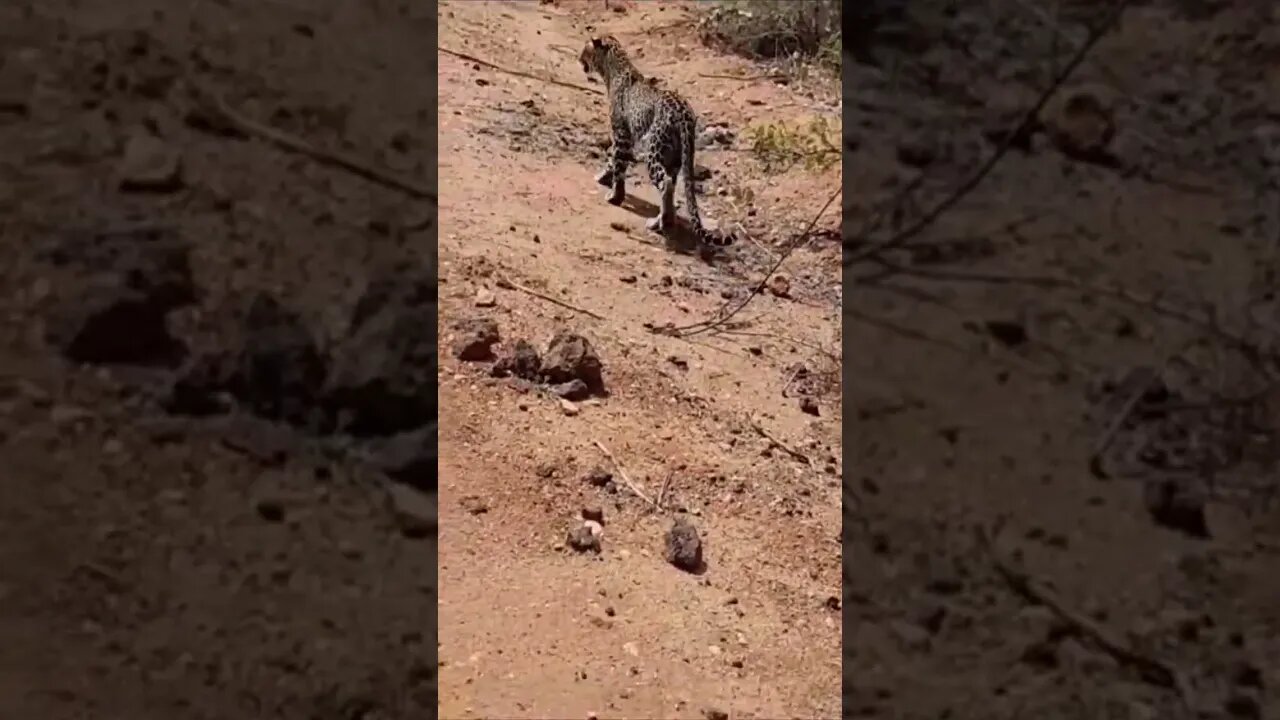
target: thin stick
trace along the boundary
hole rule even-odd
[[[1141,399],[1159,377],[1148,369],[1144,376],[1134,383],[1131,391],[1119,408],[1104,432],[1095,445],[1090,460],[1090,468],[1095,477],[1102,479],[1109,477],[1104,466],[1103,460],[1106,452],[1125,423],[1131,416]]]
[[[197,96],[206,101],[206,108],[244,135],[261,139],[289,151],[306,156],[320,163],[342,169],[370,181],[405,193],[416,198],[437,202],[437,194],[424,186],[408,180],[397,178],[362,161],[334,151],[320,149],[299,138],[246,117],[232,109],[215,92],[192,84]]]
[[[660,510],[661,508],[651,499],[635,484],[630,479],[622,465],[610,451],[599,441],[595,439],[594,444],[610,461],[614,466],[620,476],[631,491],[641,499]]]
[[[472,62],[509,75],[547,83],[563,87],[599,95],[605,94],[600,89],[579,85],[549,77],[529,73],[504,67],[483,59],[464,53],[438,46],[438,51],[467,61]]]
[[[500,287],[519,291],[557,305],[575,312],[581,313],[600,320],[607,320],[604,316],[561,300],[539,292],[527,287],[516,283],[503,276],[498,278],[497,285]]]
[[[746,82],[750,82],[763,79],[772,79],[779,76],[771,74],[761,74],[742,76],[727,74],[703,73],[698,73],[699,77],[711,79],[719,79],[734,80]]]
[[[847,266],[863,261],[904,244],[930,226],[971,192],[989,175],[1013,147],[1018,138],[1027,132],[1036,122],[1043,109],[1086,58],[1091,50],[1119,19],[1125,9],[1133,0],[1117,0],[1107,18],[1091,31],[1088,37],[1063,69],[1042,93],[1035,104],[1027,110],[1018,126],[1004,138],[991,157],[945,198],[911,225],[885,240],[862,248],[845,256],[842,265]],[[866,238],[851,238],[847,243],[859,242]]]
[[[812,234],[814,228],[830,206],[843,191],[838,187],[809,223],[804,232],[797,236],[781,255],[779,255],[767,272],[753,287],[751,293],[734,307],[726,311],[730,303],[722,305],[716,316],[709,320],[705,320],[685,326],[654,326],[651,331],[658,334],[664,334],[676,337],[685,337],[709,331],[725,324],[748,305],[756,296],[762,293],[770,277],[775,274],[791,253],[806,242]]]
[[[767,431],[754,417],[750,417],[750,422],[754,429],[762,436],[778,447],[794,457],[803,461],[812,468],[814,462],[806,455],[792,448]]]
[[[740,223],[735,223],[735,226],[741,234],[763,251],[772,259],[776,259],[777,255],[775,252],[768,248],[746,231],[745,227]]]
[[[660,511],[664,509],[663,504],[669,485],[674,474],[674,469],[669,470],[657,497],[656,506]]]
[[[978,544],[987,551],[997,572],[1009,587],[1028,601],[1046,607],[1083,637],[1091,641],[1120,664],[1135,668],[1146,681],[1174,690],[1189,709],[1194,709],[1192,689],[1184,673],[1176,667],[1158,659],[1141,654],[1114,636],[1109,630],[1090,618],[1070,608],[1052,590],[1035,580],[1026,573],[1015,569],[1001,558],[984,531],[978,528]]]

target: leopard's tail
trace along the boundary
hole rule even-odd
[[[696,142],[696,124],[692,122],[682,124],[682,164],[681,171],[685,193],[685,201],[692,225],[700,242],[706,245],[724,247],[732,244],[734,238],[730,235],[714,233],[703,226],[697,203],[694,173],[694,154]]]

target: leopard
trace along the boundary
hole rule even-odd
[[[733,243],[733,236],[714,233],[703,225],[697,202],[694,174],[697,117],[688,101],[676,91],[667,89],[662,81],[642,74],[632,62],[619,41],[611,34],[589,38],[580,54],[581,65],[588,78],[599,77],[605,84],[609,107],[611,145],[604,169],[594,178],[598,184],[608,189],[606,201],[615,206],[621,205],[626,198],[626,174],[630,165],[636,162],[636,149],[640,150],[652,183],[661,195],[659,213],[645,222],[646,229],[665,235],[676,226],[675,194],[677,179],[682,176],[687,211],[698,241],[708,248],[723,248]]]

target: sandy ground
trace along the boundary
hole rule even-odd
[[[821,115],[839,122],[834,83],[817,99],[783,86],[701,76],[751,74],[751,66],[702,47],[680,4],[653,3],[614,13],[595,3],[453,3],[441,5],[441,47],[501,66],[554,77],[586,90],[515,77],[443,52],[440,57],[441,297],[440,621],[441,713],[450,717],[700,717],[716,709],[740,717],[834,717],[839,711],[839,503],[838,268],[834,232],[797,252],[783,271],[795,279],[789,297],[757,296],[734,334],[713,332],[682,339],[654,334],[647,327],[692,324],[748,291],[768,251],[748,241],[711,260],[643,229],[658,197],[640,169],[632,172],[627,205],[611,207],[595,182],[608,140],[606,104],[585,77],[575,56],[589,35],[611,33],[633,52],[640,67],[690,96],[703,119],[741,133],[752,122]],[[742,220],[761,243],[787,242],[790,227],[811,217],[840,182],[839,170],[768,177],[746,153],[708,148],[696,157],[712,174],[702,185],[704,214],[726,226]],[[487,378],[490,364],[463,362],[449,355],[455,323],[481,317],[497,321],[502,355],[522,339],[541,351],[558,332],[586,336],[604,364],[605,396],[564,407],[557,398],[519,380]],[[688,516],[705,543],[705,573],[689,574],[664,561],[664,538],[675,516]],[[564,542],[591,505],[604,512],[602,552],[578,554]],[[630,493],[596,443],[608,449],[645,494],[654,499],[669,482],[661,513]],[[728,202],[734,187],[752,187],[759,212],[751,218]],[[502,286],[504,279],[595,314],[596,318]],[[584,479],[597,467],[614,472],[617,490],[596,488]],[[827,384],[807,390],[792,380],[797,363]],[[752,420],[807,458],[790,457],[753,429]],[[801,411],[799,395],[808,392],[818,403],[817,417]],[[830,232],[840,223],[833,209],[822,224]]]

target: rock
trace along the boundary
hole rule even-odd
[[[234,369],[233,359],[225,353],[209,353],[193,358],[181,371],[171,387],[169,395],[163,403],[167,411],[176,415],[205,416],[229,413],[234,407],[234,398],[227,392]]]
[[[504,377],[511,376],[532,381],[539,380],[541,373],[542,363],[537,351],[527,340],[519,339],[515,344],[510,353],[497,361],[490,372],[495,377]]]
[[[580,408],[574,403],[565,399],[560,399],[559,402],[563,415],[571,417],[576,416],[580,413]]]
[[[599,553],[601,548],[598,536],[587,526],[581,525],[570,531],[567,538],[567,545],[578,552],[592,552]]]
[[[466,495],[459,498],[459,503],[470,515],[480,515],[488,512],[489,508],[487,501],[476,495]]]
[[[789,279],[786,275],[780,274],[775,274],[769,278],[767,287],[771,294],[777,297],[786,298],[790,296],[791,284]]]
[[[591,532],[593,536],[599,539],[603,537],[603,526],[599,523],[592,520],[584,520],[583,525],[586,528]]]
[[[286,511],[283,503],[278,498],[264,498],[257,501],[255,508],[259,516],[265,521],[273,523],[279,523],[284,521],[286,515]]]
[[[664,556],[667,562],[682,570],[689,572],[700,572],[704,567],[702,544],[697,531],[695,527],[683,518],[677,518],[666,535],[665,542]]]
[[[730,716],[728,712],[718,708],[710,707],[703,710],[703,715],[706,720],[729,720]]]
[[[320,420],[317,411],[327,371],[327,364],[309,330],[298,315],[286,309],[270,296],[259,294],[252,301],[246,314],[243,342],[228,383],[229,392],[259,416],[297,426],[312,427]]]
[[[817,402],[813,397],[807,396],[802,396],[799,401],[799,408],[805,413],[814,416],[819,416],[819,406]]]
[[[394,481],[409,485],[422,492],[434,494],[438,491],[437,446],[437,428],[434,423],[429,427],[397,434],[379,443],[368,456],[370,463]]]
[[[1143,500],[1149,515],[1156,524],[1196,538],[1209,538],[1209,533],[1205,512],[1205,494],[1190,487],[1186,483],[1171,479],[1156,479],[1148,480],[1144,485]]]
[[[901,141],[896,148],[896,159],[902,164],[912,168],[923,169],[934,163],[938,158],[940,153],[937,143],[928,138],[920,136]]]
[[[177,366],[186,354],[186,346],[171,334],[167,322],[167,309],[143,293],[104,277],[81,290],[74,301],[60,306],[48,324],[48,340],[61,351],[63,355],[74,362],[100,364],[125,364],[155,366]]]
[[[388,486],[388,496],[391,509],[397,525],[404,536],[413,539],[428,538],[436,533],[438,526],[437,519],[438,515],[435,499],[406,485],[391,482]]]
[[[1025,325],[1019,322],[1002,320],[988,320],[983,323],[983,328],[988,335],[1004,346],[1012,348],[1019,347],[1025,344],[1029,338]]]
[[[47,280],[54,295],[46,324],[46,339],[71,361],[88,363],[178,367],[186,355],[186,346],[171,334],[166,320],[171,311],[195,302],[197,294],[190,266],[188,245],[168,230],[145,226],[110,231],[69,233],[37,256],[54,267],[59,278]]]
[[[493,358],[492,346],[500,341],[500,335],[496,322],[488,318],[474,318],[459,322],[454,328],[459,332],[454,344],[454,354],[458,359],[466,361],[485,361]]]
[[[266,467],[277,467],[283,464],[298,445],[294,433],[287,426],[251,417],[241,416],[228,419],[221,429],[223,445],[234,451],[251,458]]]
[[[1025,647],[1020,658],[1021,662],[1039,670],[1051,670],[1057,668],[1060,663],[1057,652],[1058,649],[1056,643],[1046,640],[1038,640]]]
[[[1092,162],[1107,159],[1109,146],[1116,133],[1112,94],[1099,86],[1079,86],[1061,91],[1044,110],[1043,122],[1049,138],[1059,150],[1069,157]]]
[[[1225,700],[1223,708],[1230,717],[1237,718],[1243,718],[1247,720],[1255,720],[1262,717],[1261,706],[1255,698],[1249,695],[1241,693],[1234,693]]]
[[[612,481],[613,476],[610,472],[600,467],[597,467],[590,470],[583,478],[584,482],[595,487],[603,487],[607,484]]]
[[[354,313],[349,332],[333,353],[332,368],[325,386],[324,410],[331,417],[344,419],[344,430],[358,437],[391,435],[433,423],[437,414],[436,335],[432,320],[435,314],[435,300],[401,292],[372,288],[375,297],[357,303],[358,313]]]
[[[601,394],[605,390],[602,376],[603,364],[586,338],[573,333],[561,332],[551,340],[543,356],[542,375],[545,381],[552,384],[561,384],[579,380],[594,394]]]
[[[598,505],[591,505],[583,508],[581,512],[582,518],[585,520],[593,521],[602,525],[604,522],[604,513],[603,508]]]
[[[716,145],[727,146],[732,145],[734,138],[734,133],[725,127],[712,125],[705,128],[698,134],[697,142],[699,149],[705,149]]]
[[[474,306],[481,308],[489,308],[496,306],[496,297],[493,292],[486,288],[480,288],[475,295]]]
[[[180,190],[184,186],[181,158],[177,152],[163,141],[143,129],[134,133],[126,143],[121,161],[118,168],[118,186],[123,192],[148,193],[171,193]]]
[[[556,396],[566,400],[582,400],[590,397],[590,390],[582,380],[576,379],[556,385],[550,387],[550,391]]]

